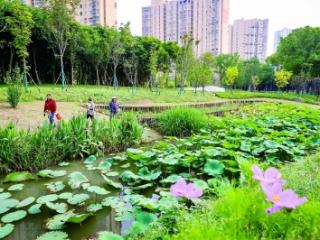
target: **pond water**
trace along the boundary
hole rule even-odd
[[[120,192],[107,185],[97,170],[88,170],[82,161],[73,161],[69,166],[61,167],[51,167],[52,170],[67,170],[67,175],[57,178],[52,179],[44,178],[40,178],[34,181],[23,182],[24,186],[23,190],[14,192],[10,192],[13,198],[21,201],[26,198],[32,196],[36,198],[50,193],[44,184],[51,182],[62,181],[65,183],[66,187],[62,192],[85,193],[89,193],[81,189],[79,190],[71,190],[67,184],[68,180],[68,176],[71,172],[78,171],[85,175],[90,180],[90,184],[104,187],[107,190],[111,192],[111,193],[105,196],[96,196],[95,194],[91,194],[91,198],[89,201],[97,202],[109,196],[119,196]],[[63,230],[68,233],[70,239],[75,240],[88,239],[93,236],[99,231],[111,231],[115,233],[122,234],[128,228],[128,224],[115,221],[115,212],[111,208],[107,207],[91,216],[80,225],[78,224],[67,224],[67,228]],[[14,223],[15,225],[15,231],[4,239],[11,240],[31,240],[35,239],[41,234],[46,232],[45,225],[46,220],[56,214],[53,210],[51,212],[43,206],[41,214],[32,215],[28,214],[27,217],[20,221]],[[124,169],[119,166],[112,166],[112,171],[123,171]],[[1,183],[0,187],[5,189],[15,184],[7,184]],[[22,209],[26,210],[31,206],[28,206]],[[126,163],[121,161],[121,165]],[[117,180],[114,176],[112,179]],[[2,214],[1,217],[5,214]]]

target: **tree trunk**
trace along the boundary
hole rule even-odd
[[[66,82],[64,70],[64,64],[62,51],[60,51],[60,64],[61,72],[60,74],[62,86],[63,91],[65,88]]]
[[[96,64],[95,68],[96,72],[96,84],[99,85],[100,85],[100,79],[99,72],[99,68]]]
[[[13,56],[13,51],[11,45],[10,48],[10,54],[9,69],[9,73],[13,72],[12,71]]]
[[[40,84],[41,84],[41,80],[40,80],[37,68],[36,57],[36,48],[34,45],[33,50],[33,56],[34,70],[37,82]]]

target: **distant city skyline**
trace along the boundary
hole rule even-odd
[[[274,33],[284,28],[289,28],[294,29],[308,25],[313,27],[320,26],[320,16],[318,12],[320,8],[320,0],[306,0],[302,2],[297,0],[283,0],[279,1],[275,0],[230,0],[230,25],[235,20],[243,18],[248,19],[256,18],[269,19],[268,56],[273,52],[274,42]],[[142,7],[150,5],[151,0],[117,0],[118,7],[117,11],[118,21],[118,25],[130,21],[132,33],[135,35],[142,35],[142,24],[141,19],[142,11]]]

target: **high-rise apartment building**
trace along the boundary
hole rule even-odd
[[[286,28],[283,29],[275,32],[274,45],[274,52],[276,52],[279,45],[281,41],[281,39],[287,37],[292,31],[292,29]]]
[[[98,25],[111,27],[116,26],[116,10],[117,6],[116,4],[116,0],[81,0],[75,18],[78,21],[83,24],[92,25]],[[40,7],[43,3],[44,0],[21,0],[27,4],[36,7]]]
[[[151,19],[151,7],[143,7],[142,10],[142,27],[143,25],[142,31],[142,35],[145,36],[152,36],[152,32]]]
[[[174,41],[180,44],[183,44],[183,36],[187,35],[191,35],[197,44],[194,46],[195,52],[198,56],[206,52],[210,52],[214,54],[225,53],[229,52],[228,30],[229,14],[229,0],[152,0],[151,5],[151,18],[148,19],[143,12],[143,29],[145,29],[149,24],[152,25],[152,36],[156,37],[164,41]]]
[[[233,24],[230,29],[231,45],[231,53],[238,53],[242,59],[246,59],[247,60],[255,57],[259,59],[260,61],[264,61],[266,57],[267,53],[268,29],[269,22],[268,19],[260,20],[262,19],[251,19],[247,20],[243,19],[238,19],[240,20],[235,20]]]

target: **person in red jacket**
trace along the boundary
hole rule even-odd
[[[55,117],[55,115],[57,108],[56,101],[53,99],[52,98],[51,94],[49,94],[48,93],[47,98],[45,102],[44,109],[44,117],[48,112],[48,116],[50,124],[55,125],[54,121]]]

